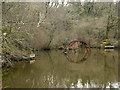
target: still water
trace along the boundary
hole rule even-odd
[[[3,72],[3,75],[2,80],[3,78],[2,84],[3,82],[3,88],[118,88],[118,51],[116,50],[105,51],[105,50],[92,49],[91,52],[86,55],[85,54],[78,51],[77,52],[71,51],[66,55],[62,51],[58,50],[46,51],[36,52],[36,56],[35,60],[31,61],[25,61],[17,63],[14,64],[14,68],[9,68],[9,70]]]

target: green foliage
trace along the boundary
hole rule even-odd
[[[5,54],[10,53],[10,47],[4,44],[3,45],[2,53]]]
[[[53,44],[53,49],[58,49],[58,45],[56,43],[54,46]]]
[[[9,53],[9,50],[8,49],[4,49],[3,48],[2,53],[5,54]]]
[[[93,13],[93,9],[94,5],[93,7],[94,3],[95,2],[86,2],[83,7],[84,9],[84,14],[85,14],[89,15]]]
[[[8,26],[3,26],[2,29],[2,33],[8,33],[8,35],[11,31],[11,28]]]
[[[68,38],[67,40],[66,38],[62,43],[62,45],[67,45],[69,42]]]
[[[24,31],[25,30],[20,31],[14,30],[13,29],[10,35],[10,37],[14,39],[14,38],[17,39],[24,39],[28,36],[27,35]]]
[[[112,45],[112,40],[110,39],[106,39],[102,41],[101,44],[106,45]]]

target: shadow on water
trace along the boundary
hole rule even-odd
[[[76,63],[69,62],[65,55],[60,51],[54,51],[56,50],[50,51],[36,52],[37,57],[34,63],[30,64],[30,62],[24,62],[16,63],[14,68],[12,68],[6,72],[3,72],[3,87],[6,88],[63,88],[71,88],[69,87],[78,88],[108,88],[117,87],[118,73],[118,55],[117,50],[112,51],[108,52],[101,50],[93,49],[91,53],[92,54],[88,56],[86,60],[81,63],[78,64]],[[80,53],[69,52],[69,58],[70,58],[76,62],[81,60],[84,56],[84,54]]]

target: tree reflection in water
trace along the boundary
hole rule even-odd
[[[24,62],[16,63],[14,68],[12,68],[6,72],[5,73],[3,69],[3,87],[10,88],[71,88],[101,88],[118,87],[118,83],[117,85],[118,79],[118,54],[117,50],[115,50],[111,52],[106,52],[95,49],[93,49],[91,53],[83,63],[75,64],[77,63],[72,63],[67,60],[65,55],[59,51],[54,51],[44,52],[36,52],[37,57],[36,58],[35,62],[32,64],[31,64],[28,62]],[[85,55],[84,54],[78,53],[74,53],[70,51],[69,54],[70,58],[72,58],[72,60],[76,60],[75,62],[79,59],[78,61],[82,59],[80,58]]]

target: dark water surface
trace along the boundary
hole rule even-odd
[[[85,54],[80,51],[75,52],[73,51],[68,52],[68,54],[66,55],[61,52],[63,51],[56,50],[58,51],[52,50],[53,51],[48,51],[36,52],[36,56],[35,61],[28,61],[16,63],[14,66],[14,68],[10,68],[9,70],[3,72],[3,78],[2,76],[3,81],[2,81],[4,89],[5,88],[73,88],[111,88],[117,88],[118,86],[118,51],[116,50],[107,51],[103,50],[93,49],[91,50],[91,54],[84,56]]]

